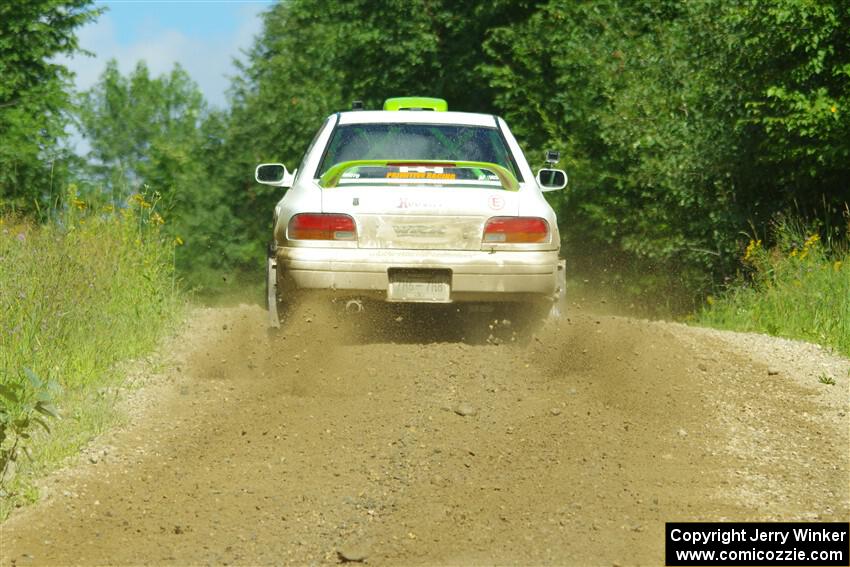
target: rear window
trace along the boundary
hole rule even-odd
[[[446,160],[488,162],[503,166],[521,180],[520,174],[502,137],[496,128],[470,126],[414,124],[352,124],[337,126],[316,176],[320,177],[330,168],[339,163],[356,160]]]

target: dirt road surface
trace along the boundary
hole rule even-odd
[[[588,313],[579,308],[533,335],[515,342],[503,327],[500,344],[470,342],[450,317],[429,323],[403,316],[379,331],[365,318],[340,322],[315,305],[299,308],[282,336],[268,338],[258,306],[202,309],[171,348],[162,375],[131,397],[129,425],[99,441],[75,464],[45,480],[43,502],[15,513],[1,528],[1,565],[206,565],[327,564],[362,560],[371,565],[596,565],[663,564],[664,521],[847,520],[850,515],[850,420],[848,416],[848,363],[810,345]],[[835,377],[835,386],[818,382],[822,375]]]

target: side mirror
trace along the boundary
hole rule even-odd
[[[536,179],[542,191],[549,191],[560,190],[567,186],[568,178],[565,171],[557,169],[540,169],[537,174]]]
[[[289,173],[284,164],[273,163],[269,164],[262,164],[258,165],[255,171],[255,180],[259,183],[277,187],[291,187],[293,183],[296,172]]]

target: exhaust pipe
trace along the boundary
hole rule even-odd
[[[361,314],[364,310],[364,306],[361,300],[357,299],[352,299],[347,301],[345,305],[345,312],[349,314]]]

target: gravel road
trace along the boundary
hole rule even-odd
[[[499,329],[502,341],[471,343],[452,316],[429,322],[412,317],[388,318],[379,330],[367,316],[338,321],[323,306],[303,305],[282,335],[269,338],[264,329],[264,312],[255,305],[198,310],[185,331],[160,353],[166,362],[128,401],[129,425],[97,441],[79,460],[44,481],[42,502],[13,514],[0,528],[0,565],[247,565],[364,562],[370,565],[594,565],[663,564],[664,521],[847,520],[850,515],[849,362],[808,344],[611,316],[597,316],[580,309],[515,342],[508,326]],[[821,384],[820,376],[833,376],[836,385]]]

